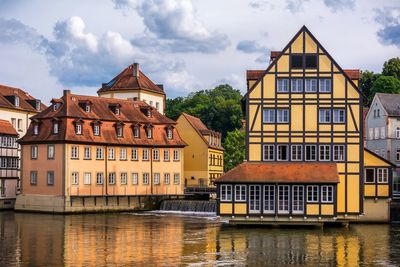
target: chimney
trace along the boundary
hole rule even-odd
[[[71,94],[71,90],[67,89],[66,88],[63,92],[64,97],[65,96],[69,94]]]
[[[135,77],[139,77],[139,63],[134,63],[133,66],[133,76]]]

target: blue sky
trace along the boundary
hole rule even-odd
[[[129,64],[139,62],[142,70],[156,83],[163,83],[168,97],[180,96],[196,90],[211,88],[220,83],[228,83],[245,92],[245,69],[266,69],[270,50],[281,50],[302,25],[306,25],[343,68],[357,68],[380,72],[384,61],[400,55],[400,1],[396,0],[234,0],[225,1],[217,0],[71,0],[67,1],[37,0],[1,0],[0,8],[0,83],[25,89],[33,95],[47,102],[53,97],[59,97],[64,89],[68,88],[77,93],[95,95],[102,82],[107,82]]]

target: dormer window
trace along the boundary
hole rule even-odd
[[[173,131],[172,127],[168,127],[170,128],[167,128],[167,138],[171,140],[172,138],[173,140]]]
[[[53,125],[53,134],[58,134],[59,130],[59,123],[58,122],[54,122]]]
[[[115,113],[116,115],[120,115],[120,110],[117,106],[115,109]]]
[[[151,117],[151,110],[149,109],[147,109],[146,115],[147,117]]]
[[[53,111],[54,111],[58,110],[61,104],[59,103],[54,103],[53,107]]]
[[[100,134],[100,125],[96,124],[93,126],[93,133],[95,136],[99,136]]]
[[[120,123],[117,123],[115,127],[116,127],[116,131],[117,137],[123,137],[123,127],[124,127],[123,123],[119,122]]]
[[[14,103],[16,107],[19,107],[20,103],[20,100],[18,96],[15,96]]]
[[[148,125],[145,130],[146,130],[146,137],[149,139],[153,138],[152,137],[152,126],[150,125]]]
[[[81,135],[82,133],[82,124],[81,123],[77,123],[76,125],[75,123],[75,132],[77,135]]]
[[[133,132],[134,138],[140,138],[140,127],[139,125],[135,125],[133,128]]]
[[[85,111],[86,113],[90,113],[91,109],[89,104],[86,104],[85,107]]]
[[[41,101],[40,100],[36,100],[35,103],[35,109],[39,111],[41,107]]]
[[[114,103],[115,104],[110,104],[109,107],[114,114],[116,115],[120,115],[121,111],[120,113],[120,109],[121,105],[117,103],[116,104]]]
[[[39,133],[39,125],[37,124],[36,123],[33,127],[33,133],[34,135],[38,135]]]

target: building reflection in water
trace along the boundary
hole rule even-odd
[[[340,228],[311,229],[255,228],[245,228],[223,227],[216,221],[196,218],[167,216],[151,216],[124,214],[99,214],[66,216],[4,212],[0,214],[0,266],[26,265],[39,266],[100,266],[111,265],[176,266],[194,263],[208,265],[218,264],[259,266],[264,265],[332,265],[343,266],[399,264],[400,227],[387,225],[354,225],[350,229]]]

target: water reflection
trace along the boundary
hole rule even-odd
[[[258,266],[262,265],[275,266],[297,265],[302,266],[326,265],[330,266],[385,265],[400,265],[400,227],[385,225],[354,225],[350,229],[338,228],[311,229],[251,228],[243,228],[223,227],[215,220],[200,218],[168,216],[117,214],[57,216],[38,214],[3,212],[0,216],[0,266],[30,265],[35,266],[94,266],[117,265],[141,265],[145,266],[160,265],[167,266],[190,265],[239,265]]]

